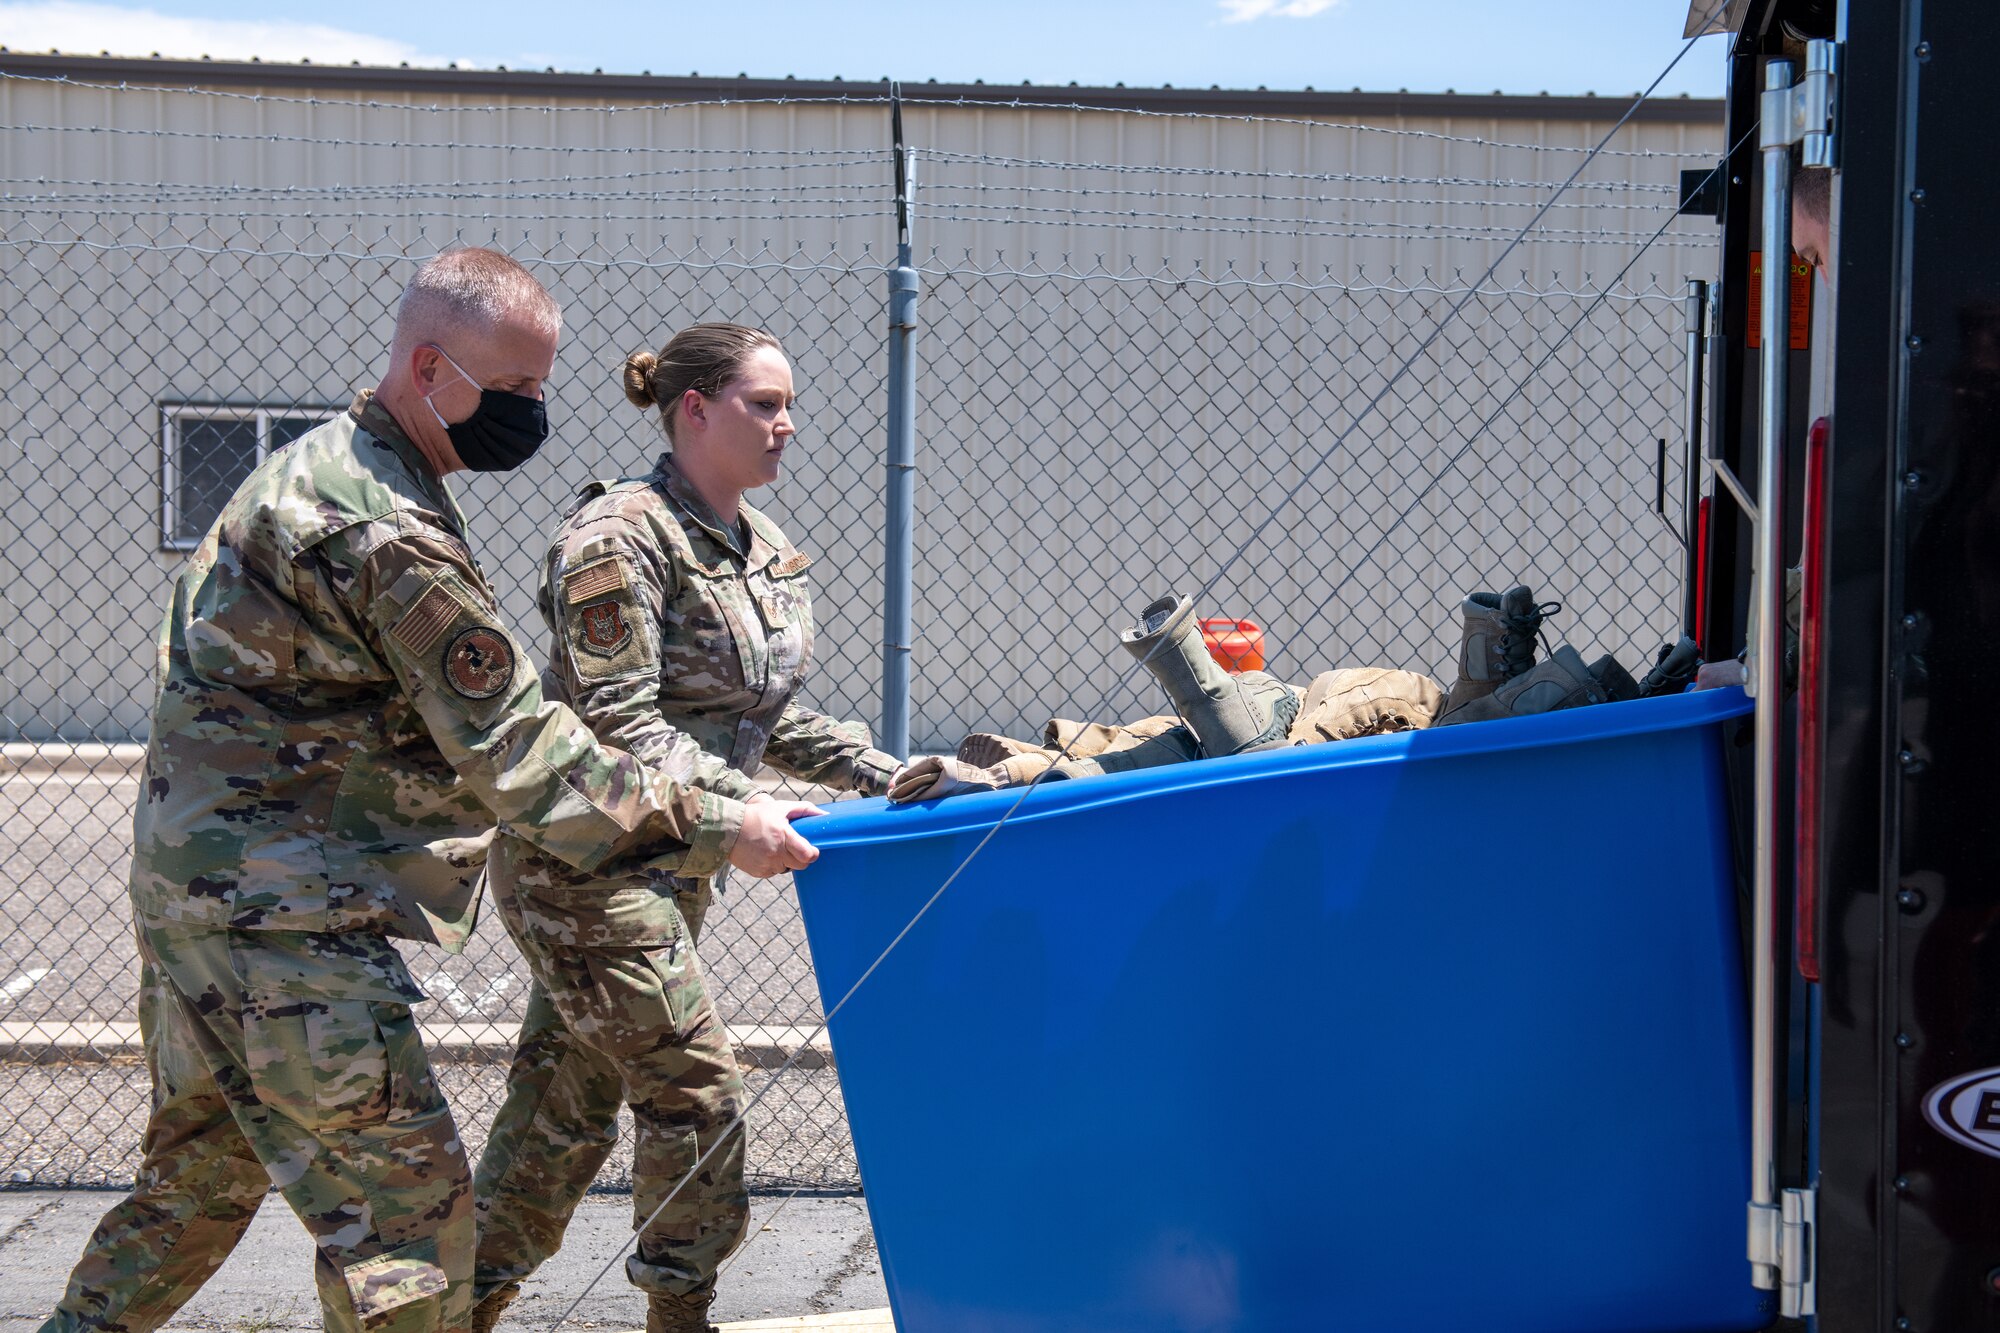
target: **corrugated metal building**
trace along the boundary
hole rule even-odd
[[[950,744],[971,727],[1029,730],[1052,712],[1152,712],[1152,698],[1115,683],[1109,636],[1145,592],[1210,580],[1216,614],[1253,614],[1271,628],[1273,668],[1296,676],[1356,658],[1439,668],[1456,595],[1500,574],[1562,575],[1597,608],[1571,623],[1617,648],[1670,628],[1679,547],[1651,509],[1654,438],[1678,434],[1680,281],[1713,273],[1709,221],[1673,218],[1680,173],[1720,156],[1719,102],[1647,102],[1613,135],[1629,99],[913,85],[903,89],[922,297],[915,743]],[[397,292],[417,260],[454,242],[496,243],[535,267],[565,303],[568,332],[554,388],[555,447],[520,476],[461,485],[483,556],[525,638],[540,640],[528,586],[546,529],[584,478],[644,470],[660,437],[617,393],[619,361],[695,318],[742,318],[779,331],[798,364],[806,446],[765,504],[818,559],[817,704],[874,722],[879,685],[884,278],[897,238],[887,85],[120,60],[0,53],[0,510],[0,701],[6,739],[126,740],[144,733],[153,630],[168,579],[236,475],[379,374]],[[1303,483],[1305,493],[1230,561],[1281,494]]]

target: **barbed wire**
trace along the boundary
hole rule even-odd
[[[221,182],[115,181],[37,177],[0,178],[0,186],[69,187],[74,193],[29,195],[6,190],[0,200],[60,204],[75,202],[220,202],[275,199],[371,199],[617,202],[731,201],[768,202],[770,185],[703,185],[644,190],[501,191],[506,186],[635,180],[664,175],[709,175],[714,168],[478,182],[392,182],[346,185],[247,185]],[[1536,208],[1536,200],[1378,195],[1327,195],[1258,193],[932,181],[925,186],[923,200],[959,193],[1200,202],[1455,208]],[[1674,203],[1585,202],[1557,204],[1551,211],[1675,212]],[[856,188],[856,181],[844,180],[786,184],[786,191],[807,196]],[[857,203],[863,199],[836,197],[826,203]],[[747,170],[784,170],[775,163]],[[885,177],[880,188],[893,188]]]
[[[1298,172],[1249,170],[1244,168],[1182,164],[1130,164],[1030,158],[919,147],[916,152],[925,163],[989,165],[1011,168],[1056,170],[1127,175],[1170,175],[1336,183],[1397,184],[1449,186],[1454,185],[1553,190],[1559,181],[1502,178],[1487,180],[1471,177],[1394,175],[1347,172]],[[1676,185],[1620,179],[1576,182],[1570,189],[1610,189],[1674,193]]]
[[[1196,222],[1146,222],[1138,218],[1174,216],[1170,214],[1122,214],[1109,211],[1074,210],[1071,216],[1100,216],[1127,220],[1075,225],[1120,231],[1301,239],[1359,239],[1492,241],[1512,237],[1519,228],[1505,226],[1485,227],[1467,224],[1347,220],[1322,224],[1304,222],[1289,226],[1274,225],[1278,220],[1227,217]],[[1650,233],[1635,230],[1552,228],[1533,223],[1522,240],[1531,243],[1630,245],[1643,242]],[[926,222],[960,222],[991,226],[1025,226],[1050,225],[1051,219],[1010,216],[1003,205],[958,205],[941,209],[935,206],[921,211]],[[1671,245],[1708,249],[1720,243],[1713,234],[1703,233],[1669,233],[1664,239]],[[973,214],[957,210],[975,207],[991,209],[991,214]]]
[[[1514,228],[1375,221],[1336,224],[1260,225],[1258,220],[1219,219],[1221,226],[1189,222],[1146,222],[1130,217],[1118,222],[1078,222],[1072,225],[1104,231],[1314,240],[1397,239],[1408,241],[1447,240],[1487,243],[1513,235]],[[462,221],[527,225],[554,222],[606,222],[782,225],[789,221],[851,222],[881,218],[894,207],[886,200],[881,206],[859,211],[830,213],[784,210],[779,216],[755,218],[736,213],[649,212],[637,214],[577,213],[466,213]],[[1522,239],[1531,244],[1593,244],[1623,246],[1638,243],[1647,233],[1635,231],[1536,227]],[[923,214],[928,221],[1011,227],[1060,225],[1053,219],[1010,216],[999,205],[988,214],[932,209]],[[230,219],[314,219],[325,216],[308,211],[240,210],[223,215]],[[125,205],[115,211],[127,216],[208,217],[209,213]],[[411,220],[408,211],[338,210],[329,215],[340,219]],[[1712,249],[1719,243],[1712,235],[1675,233],[1664,239],[1675,247]],[[0,215],[33,215],[50,209],[0,200]],[[771,207],[782,207],[783,200],[770,200]]]
[[[682,146],[584,145],[449,141],[421,141],[366,139],[290,134],[183,130],[152,127],[26,123],[0,127],[0,131],[197,140],[212,142],[294,144],[341,149],[358,148],[403,151],[473,151],[627,155],[650,154],[698,154],[724,156],[832,156],[837,153],[880,153],[882,161],[892,158],[888,150],[741,149],[708,149]]]
[[[1101,254],[1081,268],[1067,251],[1050,267],[1032,250],[1024,263],[1008,263],[1000,250],[992,261],[979,261],[968,248],[956,259],[945,258],[942,247],[932,247],[915,261],[919,272],[934,280],[1011,280],[1153,285],[1174,288],[1201,287],[1411,295],[1457,295],[1472,289],[1462,267],[1454,266],[1448,279],[1436,278],[1431,265],[1418,265],[1418,278],[1405,278],[1400,265],[1390,265],[1387,278],[1371,278],[1363,264],[1350,276],[1335,276],[1330,265],[1321,265],[1317,276],[1308,276],[1302,263],[1292,262],[1289,274],[1272,274],[1268,260],[1249,273],[1238,272],[1232,259],[1218,272],[1207,271],[1199,258],[1179,269],[1164,260],[1151,271],[1130,257],[1120,269],[1107,268]],[[498,241],[498,232],[471,235],[457,230],[434,241],[422,227],[415,238],[401,239],[388,230],[374,242],[351,234],[330,239],[326,248],[302,249],[297,238],[285,236],[291,247],[199,244],[192,236],[171,242],[158,237],[121,241],[95,240],[74,233],[57,236],[0,236],[0,251],[64,250],[79,247],[96,252],[138,252],[252,258],[416,263],[448,245]],[[783,255],[767,246],[745,253],[732,245],[713,255],[701,249],[666,250],[655,257],[586,258],[584,251],[605,246],[608,239],[595,233],[568,243],[578,250],[574,257],[524,254],[521,260],[531,266],[599,265],[605,268],[771,270],[798,272],[877,273],[888,263],[865,244],[860,256],[846,257],[833,250],[816,257],[799,248]],[[1622,290],[1572,285],[1559,274],[1537,282],[1524,270],[1512,285],[1481,285],[1475,295],[1559,302],[1601,296],[1610,301],[1680,304],[1685,298],[1684,290]],[[390,246],[387,251],[342,249],[346,244]],[[280,220],[309,220],[300,215],[284,214]],[[629,243],[630,236],[609,240]]]
[[[0,186],[61,186],[99,189],[212,191],[221,193],[334,194],[404,190],[422,185],[432,189],[495,190],[527,185],[582,184],[713,175],[718,173],[815,172],[820,170],[892,165],[890,155],[880,155],[797,162],[750,162],[612,172],[421,182],[405,179],[392,182],[318,185],[267,185],[214,182],[120,180],[75,177],[27,176],[0,178]],[[800,189],[853,188],[855,181],[801,185]],[[788,156],[775,150],[753,150],[756,156]],[[728,150],[700,150],[723,154]],[[710,188],[752,188],[719,186]]]
[[[391,264],[419,264],[436,250],[400,250],[384,253],[367,250],[319,249],[315,250],[198,244],[191,240],[179,243],[94,241],[80,237],[58,239],[0,237],[0,252],[29,250],[39,246],[57,250],[79,249],[92,253],[183,253],[208,258],[329,260]],[[879,272],[883,263],[864,250],[863,255],[852,260],[781,257],[767,250],[740,258],[716,257],[700,261],[699,267],[736,272]],[[687,258],[671,254],[663,259],[625,258],[599,260],[580,254],[557,259],[523,252],[518,259],[528,268],[577,265],[612,270],[624,269],[657,270],[692,266]],[[507,244],[497,230],[478,243]],[[464,233],[454,233],[446,244],[467,244]]]

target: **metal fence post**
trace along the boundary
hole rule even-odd
[[[892,89],[892,121],[898,230],[898,263],[888,276],[888,305],[883,672],[881,747],[899,757],[908,757],[910,747],[909,722],[915,451],[914,409],[916,368],[914,345],[920,278],[912,263],[909,215],[912,164],[903,144],[899,86]]]

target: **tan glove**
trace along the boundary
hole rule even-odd
[[[1011,783],[1005,773],[992,769],[975,767],[951,756],[917,756],[896,771],[892,778],[888,795],[891,801],[899,803],[934,799],[971,792],[996,790]]]

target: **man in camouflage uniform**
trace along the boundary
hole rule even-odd
[[[475,1177],[479,1214],[474,1333],[489,1331],[526,1278],[557,1248],[571,1215],[615,1143],[617,1110],[629,1101],[635,1117],[634,1227],[644,1227],[626,1273],[648,1296],[648,1333],[704,1329],[718,1265],[740,1243],[748,1221],[741,1129],[718,1141],[742,1110],[742,1084],[726,1029],[706,990],[695,949],[712,888],[702,871],[638,877],[576,871],[523,839],[500,837],[488,872],[493,896],[536,978],[507,1090]],[[551,628],[551,680],[600,737],[709,792],[747,801],[759,790],[749,777],[764,762],[802,781],[883,794],[899,761],[871,747],[865,726],[831,719],[793,703],[810,658],[812,623],[805,571],[810,562],[769,519],[744,504],[741,526],[721,520],[666,456],[648,478],[591,485],[552,537],[539,604]]]
[[[276,452],[245,480],[176,581],[158,643],[158,684],[129,881],[142,963],[141,1027],[155,1095],[134,1191],[102,1219],[43,1333],[88,1329],[143,1333],[165,1322],[223,1261],[274,1184],[315,1238],[317,1286],[329,1331],[461,1329],[469,1318],[474,1229],[468,1164],[408,1008],[421,996],[391,938],[461,947],[475,918],[476,882],[496,820],[568,864],[708,875],[728,857],[786,863],[784,814],[691,789],[598,742],[566,706],[545,701],[467,546],[466,523],[441,478],[465,464],[498,470],[526,458],[544,433],[539,387],[553,360],[560,318],[550,296],[513,261],[487,250],[458,250],[427,263],[403,294],[388,375],[345,414]]]

